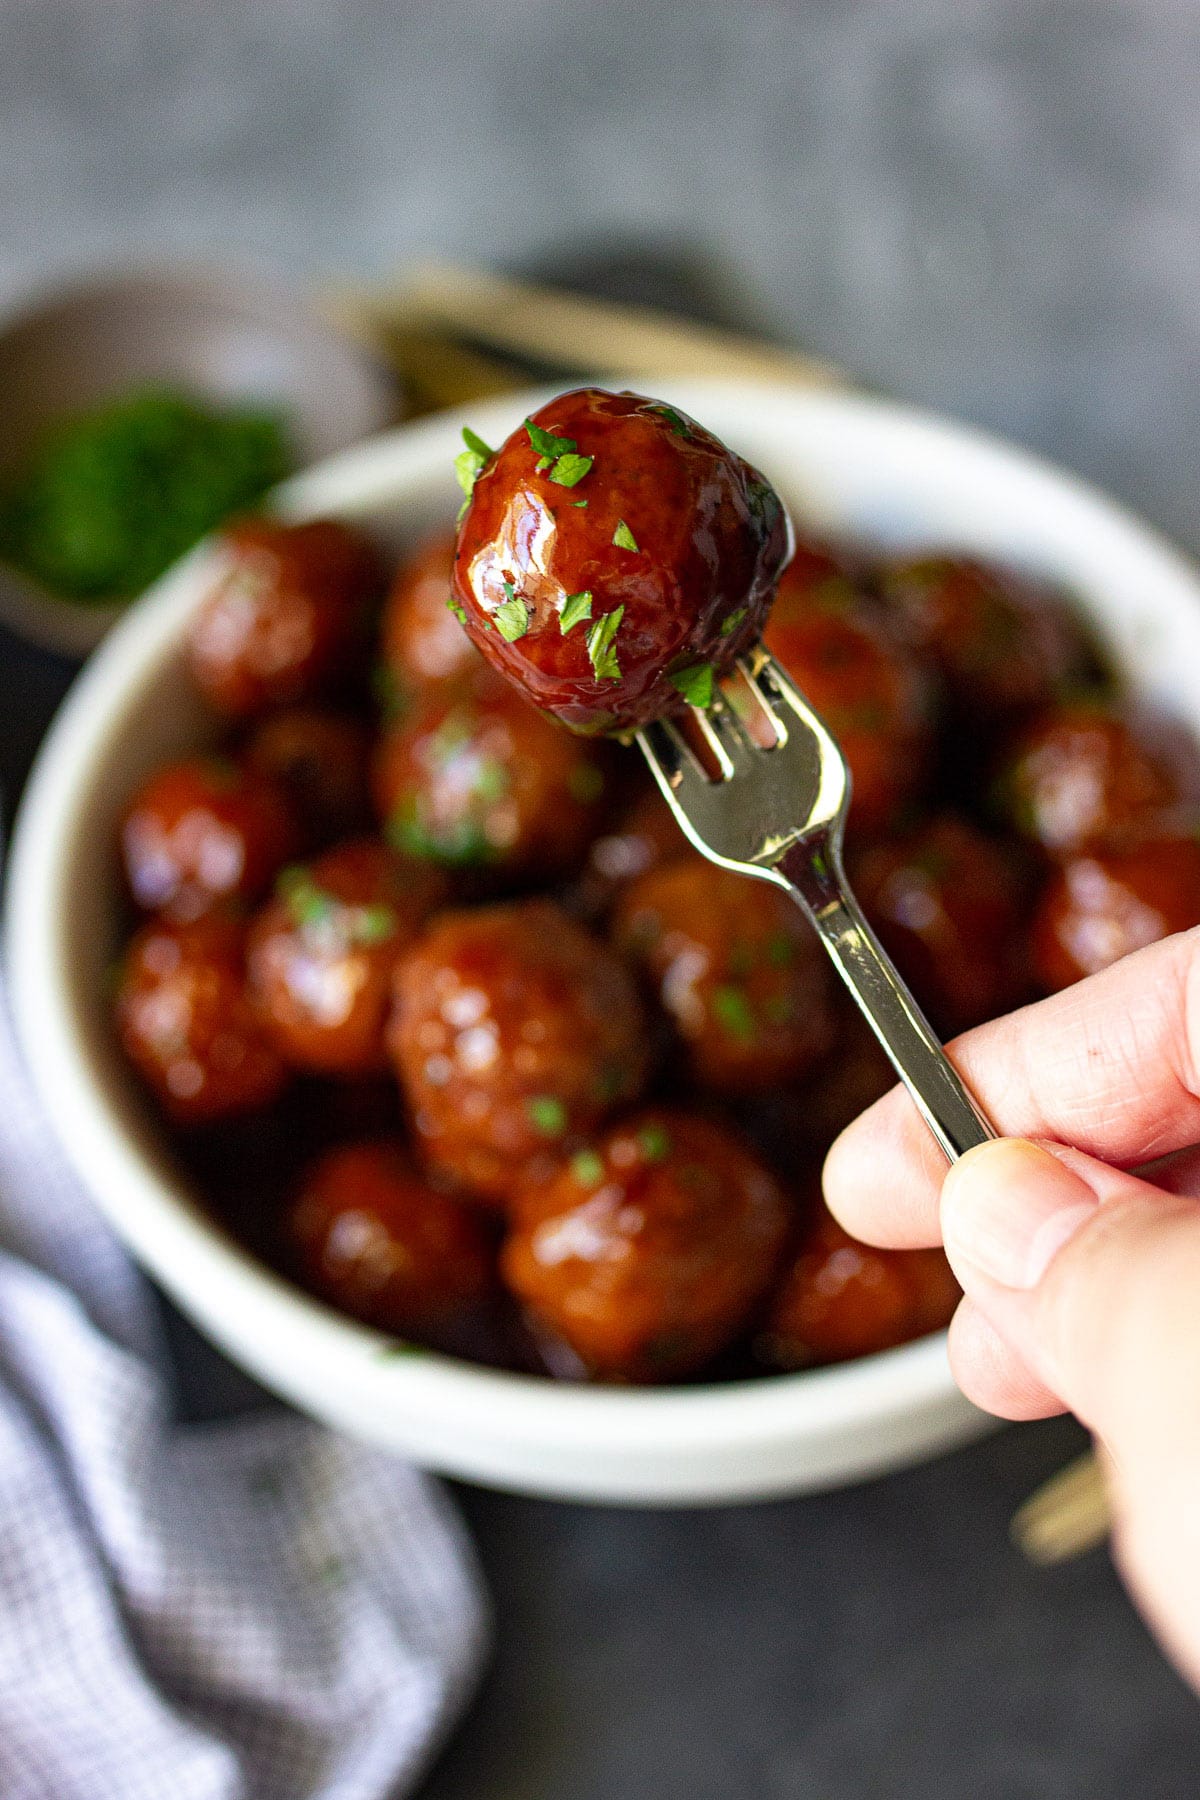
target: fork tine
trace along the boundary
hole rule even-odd
[[[643,727],[638,734],[643,751],[653,761],[657,773],[674,790],[682,783],[696,761],[679,732],[669,720],[656,720]]]
[[[718,694],[708,709],[693,708],[691,713],[692,723],[713,755],[720,769],[722,779],[730,779],[746,766],[750,758],[757,753],[737,716]]]

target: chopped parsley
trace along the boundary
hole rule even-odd
[[[768,964],[773,968],[785,968],[793,962],[795,955],[795,941],[784,933],[776,933],[769,939],[766,947]]]
[[[454,466],[457,480],[465,496],[470,499],[476,480],[495,453],[481,438],[468,427],[463,427],[462,436],[466,448],[455,458]]]
[[[611,541],[613,545],[634,552],[638,552],[638,546],[630,527],[622,518],[618,522]]]
[[[567,596],[559,616],[560,631],[564,635],[570,632],[576,624],[590,619],[593,595],[589,589]]]
[[[503,583],[506,598],[492,616],[497,629],[506,642],[512,643],[526,634],[529,628],[529,610],[525,600],[516,594],[512,582]]]
[[[720,635],[723,639],[733,635],[747,616],[747,607],[743,606],[736,609],[727,616],[720,627]]]
[[[450,594],[447,598],[446,603],[447,608],[464,627],[467,623],[467,615],[464,607],[454,594]]]
[[[564,487],[574,487],[590,470],[594,459],[579,454],[576,441],[568,437],[557,435],[535,424],[531,419],[526,419],[525,427],[531,443],[538,455],[536,472],[548,471],[551,480]]]
[[[549,471],[549,479],[564,487],[573,488],[586,476],[592,467],[594,458],[570,452],[559,457]]]
[[[615,640],[625,608],[622,604],[593,622],[587,637],[587,647],[595,675],[598,680],[618,680],[621,673],[615,650]]]
[[[276,892],[283,903],[293,924],[301,929],[328,924],[337,908],[335,899],[315,882],[308,870],[299,866],[291,866],[281,871],[276,884]]]
[[[670,1154],[671,1141],[667,1132],[661,1125],[652,1123],[643,1127],[637,1134],[637,1143],[643,1157],[650,1162],[661,1162]]]
[[[572,507],[579,509],[585,509],[588,507],[588,503],[587,499],[581,499],[574,502],[570,503]]]
[[[526,1101],[526,1111],[531,1123],[540,1134],[549,1137],[560,1137],[568,1127],[566,1109],[561,1099],[553,1095],[534,1095]]]
[[[599,1153],[590,1149],[580,1150],[572,1159],[570,1166],[573,1178],[582,1186],[597,1186],[604,1178],[604,1165]]]
[[[688,424],[682,416],[674,409],[664,404],[660,404],[653,409],[668,422],[674,435],[690,439],[693,434]]]
[[[724,984],[714,989],[712,1001],[713,1012],[721,1025],[734,1037],[746,1044],[752,1043],[755,1035],[755,1025],[749,1001],[741,988],[731,984]]]
[[[706,663],[699,663],[670,673],[669,678],[672,684],[690,705],[706,709],[712,703],[714,691],[714,672],[712,666]]]

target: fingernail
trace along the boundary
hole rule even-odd
[[[973,1148],[948,1172],[940,1200],[943,1237],[952,1260],[969,1264],[997,1284],[1014,1290],[1036,1287],[1055,1255],[1098,1206],[1097,1198],[1087,1184],[1048,1151],[1025,1139],[1001,1139]]]

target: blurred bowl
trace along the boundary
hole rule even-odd
[[[943,1334],[847,1365],[726,1385],[640,1391],[565,1385],[485,1369],[424,1352],[398,1356],[386,1340],[299,1292],[231,1241],[193,1199],[172,1164],[163,1134],[117,1049],[106,1011],[105,970],[116,947],[120,906],[113,842],[123,801],[161,759],[199,744],[212,729],[189,686],[183,649],[188,622],[210,576],[209,550],[201,546],[118,626],[76,685],[41,753],[18,821],[10,869],[7,956],[14,1020],[36,1087],[79,1174],[127,1245],[207,1334],[268,1386],[331,1425],[441,1470],[525,1491],[595,1500],[679,1504],[757,1498],[834,1485],[921,1459],[989,1428],[951,1382]],[[695,415],[766,471],[808,523],[885,545],[956,547],[1027,566],[1075,590],[1137,689],[1200,729],[1200,578],[1169,547],[1106,498],[1024,453],[943,420],[859,397],[697,382],[663,382],[651,390]],[[334,513],[371,522],[399,544],[453,511],[457,497],[450,471],[465,414],[425,420],[339,456],[287,485],[281,499],[292,516]],[[548,395],[535,392],[471,408],[469,423],[495,443]]]
[[[319,460],[393,424],[398,416],[396,384],[386,369],[288,287],[232,273],[164,269],[98,277],[33,301],[0,325],[0,477],[21,467],[48,429],[59,421],[143,386],[162,384],[220,402],[262,402],[283,415],[299,467]],[[127,606],[94,606],[61,599],[10,568],[0,565],[0,619],[19,634],[61,653],[80,657],[92,649]]]

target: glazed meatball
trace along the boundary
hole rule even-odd
[[[614,911],[613,932],[619,947],[644,970],[679,1038],[691,1077],[705,1087],[732,1093],[752,1092],[769,1083],[795,1079],[809,1069],[827,1048],[832,1037],[831,978],[819,941],[797,907],[780,891],[691,856],[650,871],[627,888]]]
[[[553,1179],[520,1194],[502,1253],[503,1278],[540,1326],[566,1341],[590,1373],[605,1380],[636,1383],[675,1379],[700,1371],[740,1333],[775,1272],[789,1224],[789,1207],[774,1178],[732,1131],[687,1112],[655,1109],[624,1121],[563,1165]]]
[[[142,926],[129,944],[118,975],[115,1008],[117,1032],[124,1051],[168,1116],[180,1126],[201,1125],[264,1109],[282,1092],[286,1078],[284,1065],[267,1038],[246,993],[243,972],[243,929],[233,918],[211,915],[191,922],[151,921]]]
[[[258,915],[251,928],[247,956],[250,985],[271,1038],[282,1057],[295,1068],[336,1076],[362,1076],[388,1067],[384,1039],[395,962],[431,910],[444,896],[445,884],[436,870],[399,859],[377,840],[363,838],[336,846],[310,865],[288,867],[279,878],[276,897]]]
[[[777,1369],[795,1369],[871,1355],[946,1327],[955,1310],[961,1291],[941,1250],[881,1250],[853,1240],[824,1208],[805,1234],[797,1252],[784,1270],[754,1348],[759,1359]]]
[[[367,736],[364,727],[351,716],[309,707],[286,708],[267,717],[255,729],[246,745],[245,760],[249,768],[275,781],[286,793],[306,851],[316,850],[363,827],[369,816],[367,777]]]
[[[696,856],[657,788],[647,784],[621,812],[609,830],[596,837],[590,846],[579,886],[583,909],[589,916],[598,917],[608,912],[619,893],[637,878],[664,863]]]
[[[385,665],[403,688],[415,688],[468,674],[479,658],[450,607],[456,534],[445,530],[428,539],[398,571],[384,606],[381,630],[381,649]]]
[[[581,389],[552,400],[512,434],[496,453],[474,453],[477,472],[458,536],[453,591],[469,636],[491,663],[537,704],[580,732],[624,731],[706,697],[713,679],[759,635],[787,549],[787,517],[771,485],[708,432],[673,408],[633,394]]]
[[[1034,919],[1032,937],[1034,962],[1038,979],[1047,990],[1056,991],[1107,967],[1129,953],[1200,923],[1200,844],[1194,836],[1146,838],[1124,848],[1098,848],[1067,860],[1045,888]]]
[[[903,838],[876,843],[850,855],[850,882],[872,924],[935,1027],[947,1037],[1010,1009],[1030,997],[1024,967],[1028,877],[1017,852],[948,812]]]
[[[423,1155],[442,1176],[485,1199],[502,1201],[524,1182],[544,1173],[565,1149],[596,1127],[614,1105],[639,1094],[647,1059],[646,1026],[631,975],[609,949],[548,900],[531,901],[441,914],[398,963],[389,1043]]]
[[[389,841],[402,851],[449,865],[486,867],[503,874],[552,878],[578,867],[605,809],[611,772],[609,747],[578,739],[535,710],[508,685],[482,666],[465,682],[426,687],[409,710],[384,732],[376,753],[373,782],[377,811]]]
[[[308,1171],[286,1219],[285,1234],[307,1286],[351,1316],[384,1331],[437,1343],[464,1323],[465,1316],[487,1299],[493,1284],[493,1250],[482,1218],[461,1202],[431,1186],[417,1170],[404,1144],[396,1139],[345,1144],[324,1154]]]
[[[1066,686],[1080,683],[1096,670],[1096,653],[1075,612],[1054,595],[1036,590],[1005,571],[965,558],[933,556],[891,562],[881,572],[880,589],[887,613],[899,637],[937,667],[954,702],[982,723],[1049,703]]]
[[[366,610],[379,588],[379,568],[373,547],[350,527],[329,519],[294,525],[256,518],[230,525],[221,536],[228,563],[193,621],[190,637],[190,669],[203,697],[221,714],[246,718],[276,706],[310,700],[329,691],[347,672],[365,642]]]
[[[831,577],[813,586],[806,568],[793,562],[782,578],[765,634],[765,643],[838,741],[852,776],[851,823],[868,831],[886,826],[919,791],[930,759],[932,699],[928,675],[914,654],[891,640],[848,581]]]
[[[254,904],[297,847],[298,832],[284,792],[276,781],[223,757],[195,757],[162,767],[135,795],[125,814],[120,833],[125,874],[131,895],[141,910],[162,912],[181,920],[194,919],[217,904],[233,901]]]
[[[1124,841],[1145,832],[1148,822],[1183,798],[1183,774],[1164,742],[1156,745],[1137,733],[1120,712],[1102,700],[1078,700],[1045,713],[1022,733],[1004,760],[997,787],[1002,808],[1011,826],[1054,856],[1070,855],[1088,846]]]

